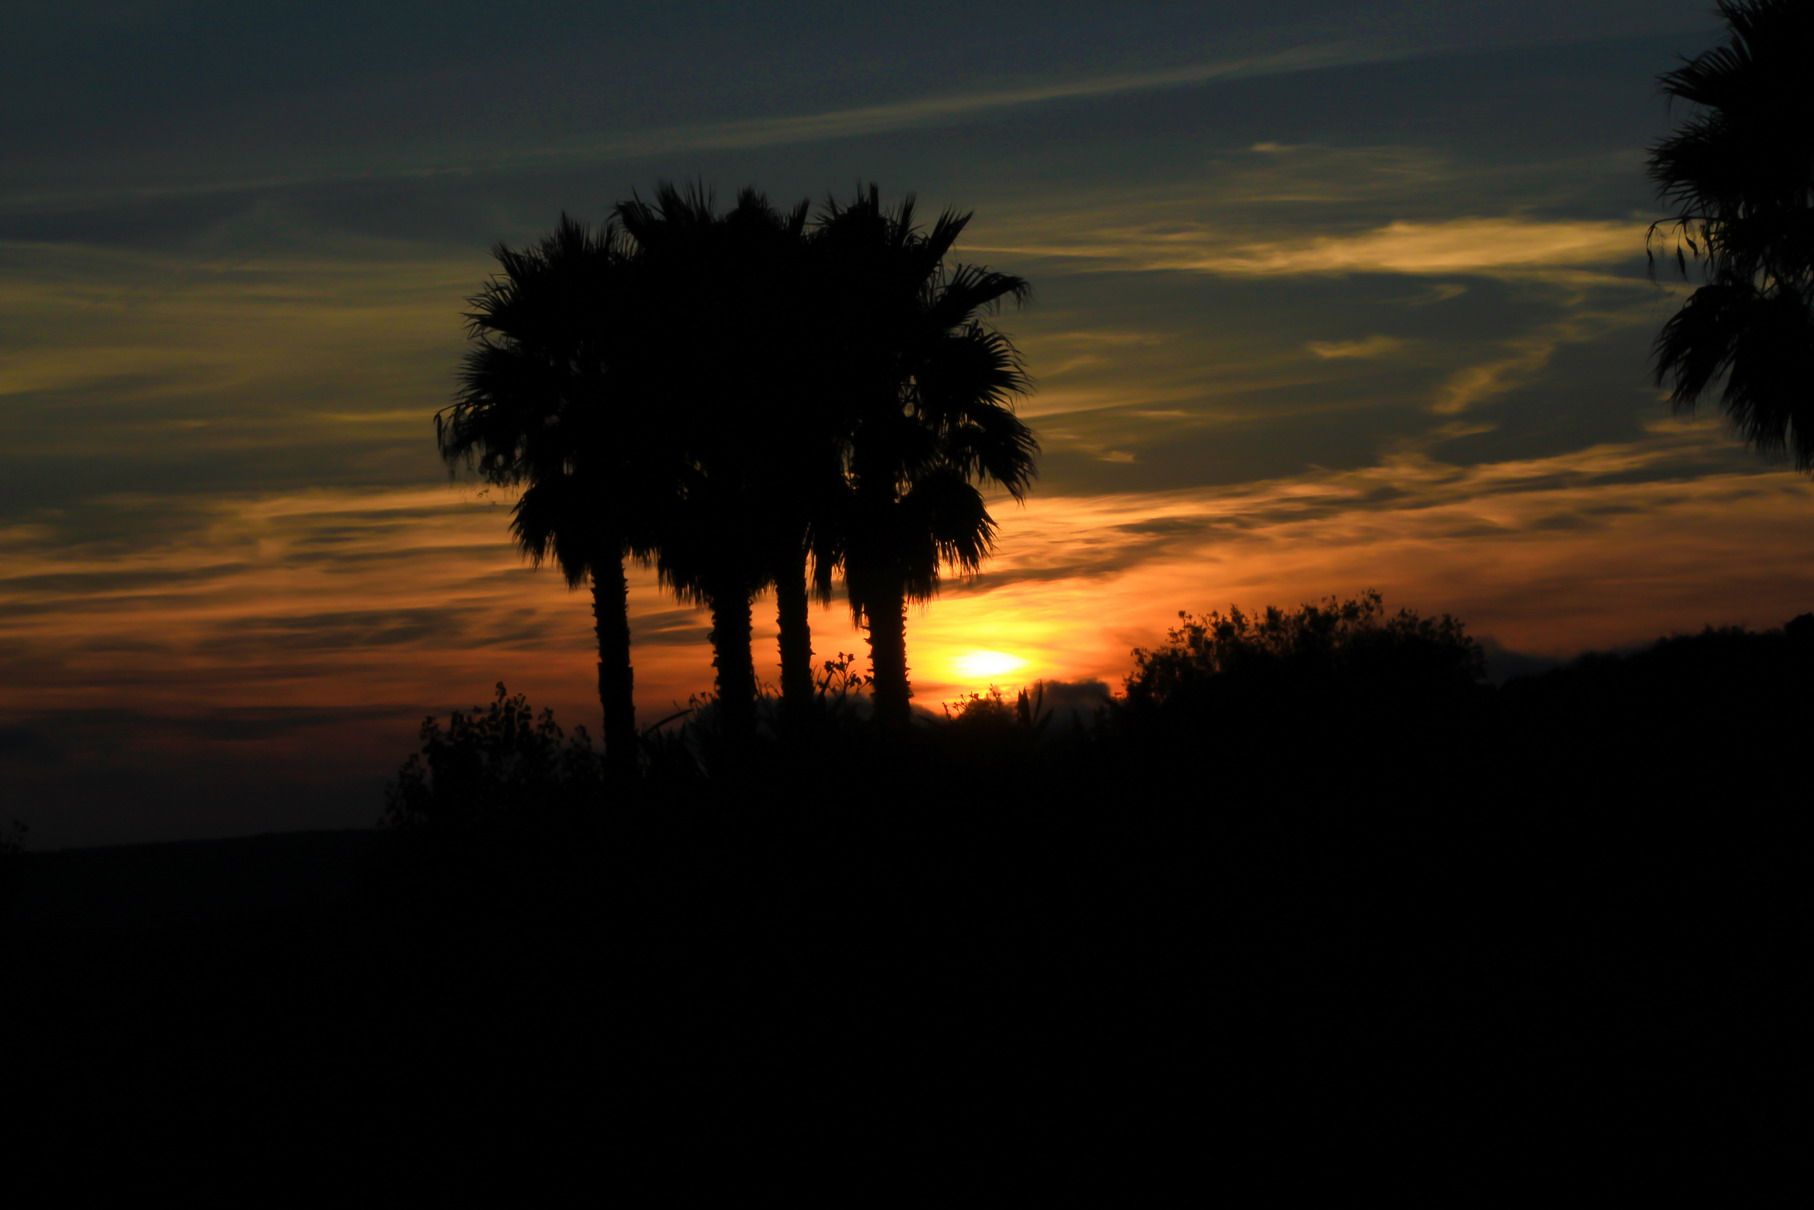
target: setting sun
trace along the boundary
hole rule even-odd
[[[971,650],[955,657],[951,664],[957,676],[966,680],[981,681],[1008,675],[1026,668],[1029,661],[1011,654],[994,650]]]

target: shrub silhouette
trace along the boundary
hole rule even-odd
[[[1252,712],[1256,707],[1286,708],[1299,713],[1334,706],[1355,706],[1364,699],[1406,706],[1451,701],[1477,688],[1485,677],[1484,653],[1450,614],[1428,619],[1406,609],[1388,615],[1379,592],[1369,591],[1345,601],[1332,597],[1288,612],[1272,606],[1253,616],[1236,609],[1199,615],[1184,612],[1162,646],[1134,651],[1135,668],[1126,681],[1126,712],[1138,718],[1158,713]]]
[[[535,714],[523,694],[511,695],[499,681],[493,702],[467,712],[453,711],[445,730],[434,716],[425,719],[419,732],[421,751],[410,756],[386,791],[385,822],[393,828],[459,830],[573,814],[597,802],[603,791],[602,766],[583,727],[568,736],[555,721],[551,709]]]
[[[956,701],[943,704],[945,718],[961,726],[982,729],[1004,729],[1015,725],[1017,718],[1015,708],[1008,704],[999,687],[991,685],[986,693],[971,692]]]
[[[943,706],[944,715],[953,730],[964,733],[1008,739],[1020,739],[1043,736],[1050,724],[1053,712],[1045,704],[1045,682],[1036,682],[1030,689],[1022,688],[1011,703],[997,686],[991,684],[986,693],[971,692]]]
[[[1582,790],[1646,801],[1692,801],[1718,805],[1729,824],[1736,813],[1792,807],[1773,827],[1801,819],[1807,795],[1802,762],[1791,755],[1802,750],[1814,713],[1806,687],[1814,676],[1814,615],[1803,614],[1775,630],[1754,632],[1729,626],[1665,638],[1637,651],[1590,654],[1542,675],[1508,682],[1499,695],[1498,715],[1516,734],[1503,741],[1542,756],[1554,769],[1553,778]]]

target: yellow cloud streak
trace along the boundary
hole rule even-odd
[[[201,400],[226,396],[243,407],[248,395],[282,396],[295,405],[330,406],[417,394],[425,377],[445,382],[463,339],[460,322],[466,299],[490,268],[483,256],[439,257],[426,250],[345,240],[324,246],[321,258],[150,255],[71,245],[11,245],[0,259],[0,317],[11,337],[0,351],[0,397],[60,392],[134,401]],[[343,394],[322,399],[324,385]],[[431,357],[440,374],[424,373]]]
[[[1410,345],[1405,339],[1376,334],[1359,339],[1344,341],[1310,341],[1304,348],[1319,360],[1369,360],[1387,358],[1404,351]]]
[[[1372,273],[1423,276],[1499,276],[1581,281],[1579,270],[1633,262],[1644,247],[1644,224],[1595,220],[1542,220],[1511,216],[1481,216],[1423,222],[1396,221],[1364,231],[1283,239],[1247,236],[1201,221],[1162,222],[1118,227],[1075,227],[1087,233],[1073,238],[1054,229],[1051,240],[990,244],[976,251],[1062,259],[1105,270],[1175,271],[1234,277],[1268,277]]]

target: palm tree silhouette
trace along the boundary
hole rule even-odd
[[[573,589],[590,578],[599,655],[598,678],[606,762],[619,772],[636,768],[637,750],[625,559],[650,559],[679,474],[673,439],[661,430],[662,416],[639,403],[647,394],[637,360],[627,355],[634,342],[628,247],[614,225],[595,231],[563,214],[555,232],[526,249],[493,248],[502,272],[469,300],[468,329],[475,343],[464,359],[455,403],[436,414],[438,445],[450,466],[464,462],[489,483],[523,488],[513,511],[512,530],[520,546],[538,564],[551,557]]]
[[[1660,231],[1674,233],[1677,264],[1686,276],[1688,255],[1704,262],[1707,279],[1660,331],[1653,351],[1656,382],[1670,385],[1675,406],[1688,411],[1722,378],[1721,406],[1746,440],[1762,451],[1789,451],[1799,469],[1814,469],[1814,76],[1814,7],[1801,0],[1723,0],[1719,5],[1730,39],[1661,77],[1667,95],[1700,107],[1673,136],[1652,148],[1648,168],[1664,199],[1677,213],[1651,227],[1653,247]]]
[[[1030,387],[1012,342],[981,320],[1005,300],[1024,301],[1029,290],[1024,278],[946,261],[971,216],[945,211],[926,232],[915,226],[912,198],[888,210],[872,185],[847,206],[831,201],[822,215],[814,239],[824,289],[838,304],[828,387],[846,399],[847,480],[838,504],[822,518],[820,541],[829,556],[817,562],[819,587],[829,591],[832,564],[841,564],[853,613],[867,631],[877,718],[884,726],[900,727],[910,719],[910,688],[905,649],[905,606],[936,594],[942,565],[973,574],[992,550],[996,527],[976,483],[992,481],[1020,501],[1034,473],[1036,438],[1013,412],[1013,401]]]
[[[813,703],[809,597],[830,600],[834,571],[842,568],[853,613],[868,632],[878,718],[893,726],[909,719],[904,609],[937,593],[942,567],[973,573],[991,552],[996,528],[978,484],[994,483],[1021,500],[1033,474],[1037,443],[1011,406],[1029,387],[1015,348],[981,316],[1028,291],[1023,278],[947,261],[970,216],[946,212],[925,232],[915,226],[912,199],[886,210],[873,186],[848,206],[830,202],[809,234],[805,202],[783,214],[750,189],[722,216],[704,189],[661,185],[651,200],[621,203],[617,223],[596,231],[563,215],[555,232],[526,250],[494,249],[502,271],[470,302],[468,350],[455,403],[436,414],[441,454],[495,484],[520,487],[511,530],[536,564],[552,558],[573,588],[592,581],[607,761],[633,770],[637,754],[625,560],[652,562],[666,587],[709,610],[719,716],[726,738],[741,743],[756,729],[751,604],[770,583],[776,587],[784,712],[798,720]]]
[[[819,388],[824,352],[817,344],[822,332],[815,315],[836,300],[825,295],[806,234],[810,203],[801,201],[785,214],[774,209],[762,195],[746,188],[725,220],[733,250],[734,308],[747,313],[736,327],[742,338],[733,342],[738,368],[724,398],[737,400],[737,423],[715,426],[719,433],[734,433],[754,491],[753,498],[740,502],[745,524],[755,531],[763,582],[775,588],[783,721],[797,728],[811,711],[815,696],[809,610],[814,584],[808,573],[814,557],[826,560],[818,518],[834,505],[843,481],[842,407],[836,396]],[[831,598],[828,585],[817,594],[827,603]]]
[[[719,216],[707,191],[662,185],[649,202],[637,198],[618,207],[619,219],[635,245],[639,304],[647,315],[661,316],[660,332],[649,332],[642,355],[666,344],[670,380],[664,392],[679,423],[687,468],[672,513],[664,525],[656,563],[664,580],[681,598],[710,608],[719,715],[727,737],[742,740],[754,732],[756,683],[751,648],[751,602],[771,582],[777,586],[784,697],[796,711],[811,700],[811,653],[805,569],[812,502],[835,462],[837,447],[816,420],[805,382],[802,252],[808,205],[782,214],[755,190],[743,190],[731,211]]]

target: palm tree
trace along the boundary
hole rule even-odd
[[[808,206],[780,214],[760,193],[745,189],[730,212],[719,215],[706,191],[662,185],[649,203],[637,198],[618,207],[619,218],[635,245],[640,304],[661,331],[648,332],[642,356],[665,346],[658,360],[671,366],[666,394],[680,426],[686,464],[684,481],[657,556],[661,576],[681,597],[711,610],[718,708],[727,737],[742,741],[754,732],[756,683],[751,648],[752,601],[772,581],[777,589],[784,700],[794,713],[811,701],[811,654],[805,566],[815,480],[823,483],[827,463],[835,467],[836,445],[815,428],[804,380],[802,247]]]
[[[1748,442],[1763,451],[1789,451],[1799,470],[1814,470],[1814,75],[1814,7],[1801,0],[1720,0],[1719,8],[1730,38],[1661,78],[1667,95],[1700,107],[1673,135],[1650,151],[1650,175],[1676,214],[1651,226],[1653,246],[1660,232],[1674,233],[1674,256],[1685,277],[1689,255],[1704,263],[1706,280],[1661,330],[1654,347],[1656,382],[1670,385],[1675,406],[1688,411],[1722,379],[1721,406]]]
[[[735,414],[714,424],[716,433],[735,435],[735,459],[749,493],[736,505],[757,557],[759,585],[772,584],[775,590],[783,723],[797,728],[811,712],[814,694],[809,608],[813,587],[808,567],[824,543],[815,537],[815,518],[833,504],[842,485],[843,451],[839,404],[816,386],[823,355],[811,317],[827,303],[814,276],[806,230],[810,203],[802,201],[783,214],[760,194],[746,188],[725,220],[729,242],[733,364],[721,399]],[[828,603],[829,589],[818,593]]]
[[[1032,433],[1013,413],[1013,401],[1030,387],[1012,342],[981,319],[1005,300],[1024,301],[1029,288],[1023,278],[946,261],[971,216],[946,212],[925,232],[915,226],[912,198],[887,210],[873,185],[848,205],[828,204],[815,233],[815,251],[837,313],[833,379],[825,386],[847,399],[847,480],[840,506],[823,520],[823,544],[842,566],[853,614],[867,630],[878,722],[896,728],[911,718],[904,615],[908,602],[927,600],[938,591],[942,566],[973,574],[992,550],[996,527],[976,483],[992,482],[1020,501],[1031,482],[1038,447]],[[818,562],[820,586],[828,588],[831,558]]]
[[[641,399],[646,393],[637,361],[625,354],[635,341],[628,315],[629,250],[615,226],[596,231],[563,215],[555,231],[527,249],[494,248],[502,272],[470,299],[469,334],[475,342],[463,361],[456,401],[436,415],[438,445],[449,465],[465,463],[489,483],[523,488],[513,511],[512,530],[520,546],[538,564],[551,557],[574,589],[590,578],[599,655],[598,676],[606,760],[616,771],[634,770],[637,754],[625,559],[651,557],[676,476],[671,441]]]

